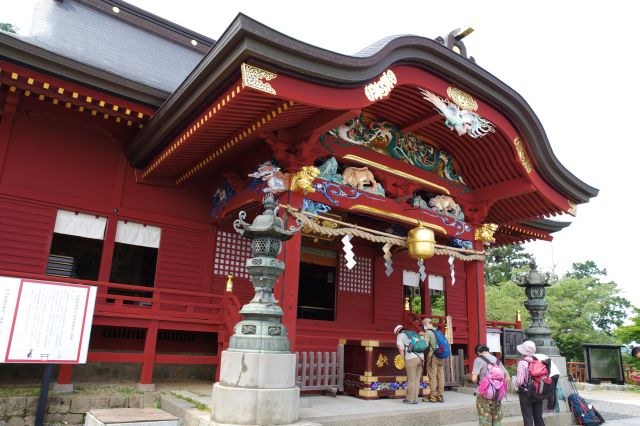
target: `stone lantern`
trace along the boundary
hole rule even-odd
[[[524,303],[525,308],[529,311],[531,319],[531,323],[529,327],[524,330],[528,339],[534,342],[538,353],[542,353],[551,356],[559,356],[559,351],[554,340],[551,339],[551,331],[545,323],[544,316],[549,304],[544,298],[546,294],[546,288],[557,282],[557,276],[549,272],[542,273],[535,270],[535,268],[531,271],[513,275],[512,279],[517,285],[525,288],[525,292],[527,299]]]
[[[263,199],[264,212],[256,217],[251,224],[244,221],[246,213],[240,211],[239,218],[234,223],[234,229],[243,236],[251,240],[252,257],[247,260],[246,266],[255,291],[254,298],[239,311],[245,318],[235,325],[228,349],[222,353],[220,368],[220,381],[213,386],[213,419],[216,424],[265,425],[292,424],[299,419],[299,388],[295,385],[296,355],[290,353],[286,327],[280,322],[284,313],[274,297],[273,290],[277,279],[285,267],[284,263],[276,258],[282,249],[282,241],[288,241],[302,226],[284,229],[283,220],[275,214],[276,202],[273,193],[267,193]]]

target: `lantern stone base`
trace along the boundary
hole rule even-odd
[[[280,425],[293,424],[299,420],[299,401],[300,389],[295,386],[295,374],[296,358],[294,354],[280,354],[233,351],[223,351],[220,368],[220,382],[213,385],[213,409],[212,420],[217,424],[242,425]]]

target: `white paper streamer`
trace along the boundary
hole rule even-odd
[[[343,250],[345,254],[346,266],[350,271],[356,264],[354,251],[352,250],[353,246],[350,242],[354,235],[345,235],[342,239],[343,246]]]
[[[450,266],[451,276],[451,285],[454,286],[455,282],[455,274],[454,257],[449,255],[448,262]]]
[[[391,251],[390,251],[392,247],[392,244],[387,242],[383,245],[382,249],[384,253],[384,257],[385,261],[384,260],[385,268],[385,272],[388,278],[392,273],[393,271],[392,263],[393,264],[391,257],[392,257]]]
[[[427,277],[425,265],[423,259],[419,259],[417,262],[418,266],[418,273],[419,271],[421,281],[425,281]]]

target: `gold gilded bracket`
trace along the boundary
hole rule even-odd
[[[275,95],[276,93],[275,89],[267,82],[276,78],[278,74],[244,63],[241,65],[242,83],[242,87],[248,87],[267,93]]]

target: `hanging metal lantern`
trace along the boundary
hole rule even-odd
[[[418,227],[412,229],[408,232],[407,241],[408,254],[411,258],[418,259],[426,259],[432,257],[435,253],[435,236],[433,230],[423,226],[419,220]]]

